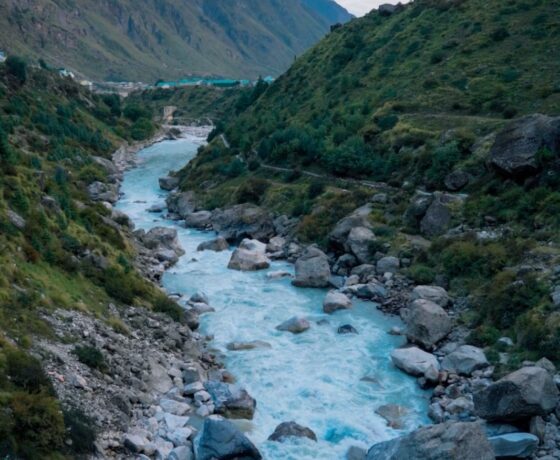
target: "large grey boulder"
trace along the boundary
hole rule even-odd
[[[373,279],[366,284],[358,284],[345,287],[344,291],[352,294],[360,298],[370,300],[374,300],[379,301],[384,299],[387,295],[387,291],[384,285],[378,281]]]
[[[97,181],[88,185],[87,189],[89,197],[93,201],[101,201],[108,202],[112,204],[116,203],[118,200],[118,190],[117,185],[113,184],[108,184],[101,182]]]
[[[338,291],[329,291],[326,296],[323,302],[323,309],[325,313],[332,313],[338,310],[349,309],[352,307],[352,303],[350,299],[345,294]]]
[[[215,407],[215,413],[222,415],[228,418],[237,419],[252,419],[256,406],[256,401],[249,394],[246,390],[238,386],[216,381],[207,381],[204,385],[206,390],[210,395]]]
[[[451,332],[452,326],[452,322],[446,311],[434,302],[423,299],[417,299],[411,303],[406,314],[405,321],[407,325],[406,331],[406,335],[409,341],[420,345],[427,350],[432,349],[434,345],[444,338]]]
[[[171,191],[178,187],[179,183],[179,178],[171,176],[166,176],[159,178],[159,185],[161,189],[167,191]]]
[[[108,159],[102,157],[96,156],[92,156],[91,159],[94,163],[103,168],[108,175],[110,176],[114,176],[119,175],[119,171],[117,167],[114,162]]]
[[[407,435],[375,445],[368,451],[366,460],[494,460],[494,453],[480,424],[475,422],[466,422],[462,423],[448,422],[447,423],[423,427]]]
[[[204,210],[195,212],[189,214],[184,217],[185,221],[185,226],[188,228],[193,228],[201,230],[207,229],[211,227],[212,212]]]
[[[386,256],[377,261],[376,267],[377,273],[381,275],[387,273],[395,273],[399,270],[400,266],[400,260],[396,257],[390,256]]]
[[[453,217],[464,202],[465,196],[446,193],[437,192],[433,194],[433,199],[426,212],[420,222],[420,229],[423,235],[430,237],[434,237],[442,235],[450,228]]]
[[[182,255],[185,253],[180,244],[178,238],[178,234],[176,229],[164,227],[154,227],[148,231],[145,235],[142,236],[142,241],[147,248],[155,250],[160,249],[167,249],[173,251],[178,255]]]
[[[527,433],[516,432],[490,437],[489,441],[494,451],[496,457],[510,457],[525,458],[530,457],[538,449],[539,440],[537,436]]]
[[[458,191],[465,187],[469,183],[470,177],[465,171],[457,170],[447,175],[444,180],[444,183],[447,189],[454,192]]]
[[[428,209],[432,203],[434,198],[433,194],[419,190],[418,189],[410,200],[409,206],[405,212],[404,217],[405,222],[411,227],[416,228],[419,224],[421,220],[425,215]]]
[[[306,438],[317,441],[316,434],[309,428],[300,425],[293,421],[291,422],[284,422],[277,426],[274,432],[269,436],[268,441],[274,441],[283,442],[287,438],[291,437]]]
[[[197,251],[203,251],[207,250],[211,251],[220,252],[228,249],[229,247],[228,241],[221,237],[217,237],[217,238],[207,241],[200,243],[198,247],[197,246]]]
[[[328,258],[324,252],[313,246],[309,246],[296,261],[295,266],[295,278],[292,282],[293,285],[300,287],[315,287],[317,288],[328,287],[331,274]]]
[[[551,375],[544,369],[537,367],[524,367],[502,378],[474,395],[475,411],[478,416],[493,421],[514,421],[538,415],[546,415],[554,410],[558,402],[558,390]]]
[[[443,358],[441,365],[443,370],[462,375],[470,376],[475,371],[489,366],[489,363],[482,349],[469,345],[464,345],[459,347],[454,351]]]
[[[346,242],[346,248],[352,253],[361,264],[366,263],[371,260],[370,249],[372,242],[374,242],[376,238],[372,230],[366,227],[361,226],[359,227],[354,227],[349,233]]]
[[[431,286],[421,285],[415,287],[412,292],[411,297],[412,301],[419,299],[429,300],[443,307],[447,306],[450,302],[450,298],[448,293],[444,288],[437,286]]]
[[[391,354],[392,361],[396,367],[413,376],[422,376],[433,380],[433,377],[437,378],[437,374],[439,370],[439,362],[435,356],[416,347],[410,347],[406,348],[401,348],[393,350]]]
[[[369,219],[372,209],[371,205],[368,204],[357,209],[350,214],[339,221],[329,235],[329,242],[339,251],[345,250],[346,242],[349,234],[353,228],[362,227],[371,229],[371,224]]]
[[[230,422],[226,420],[219,420],[211,418],[207,418],[204,423],[196,452],[196,460],[259,460],[263,458],[253,443]]]
[[[245,238],[255,239],[265,241],[272,237],[275,233],[272,214],[255,205],[246,203],[234,206],[230,208],[221,210],[214,210],[212,220],[213,229],[230,242],[235,243]]]
[[[543,149],[548,149],[552,154],[556,155],[560,153],[560,117],[551,117],[539,114],[534,114],[514,121],[497,135],[491,150],[491,163],[496,169],[510,177],[523,178],[535,173],[540,169],[539,154]]]
[[[186,192],[174,193],[169,195],[166,199],[167,208],[170,213],[175,214],[183,218],[187,217],[190,214],[195,211],[196,207],[195,194],[191,190]]]
[[[309,321],[304,318],[298,317],[292,317],[276,327],[277,330],[282,331],[290,332],[294,334],[298,334],[303,332],[309,329],[310,325]]]
[[[254,271],[269,268],[270,264],[270,261],[265,253],[266,249],[266,245],[256,240],[244,239],[238,248],[234,251],[228,264],[228,268],[243,271]]]

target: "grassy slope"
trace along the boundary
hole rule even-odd
[[[487,137],[508,123],[510,118],[536,112],[560,115],[560,61],[556,58],[560,36],[559,0],[488,2],[473,0],[451,2],[420,0],[388,19],[373,13],[336,31],[303,56],[247,110],[227,124],[224,131],[233,148],[226,149],[218,138],[182,172],[182,187],[196,190],[202,203],[210,208],[249,200],[279,212],[301,217],[298,234],[303,241],[316,241],[327,246],[326,236],[338,218],[369,200],[374,190],[344,177],[384,181],[394,186],[387,204],[376,203],[371,218],[380,242],[371,249],[413,259],[408,274],[420,284],[447,279],[453,294],[472,307],[461,318],[472,330],[471,342],[494,347],[488,353],[497,360],[495,342],[504,333],[517,340],[515,359],[545,355],[559,362],[560,316],[550,304],[550,288],[559,281],[552,268],[559,263],[560,172],[556,161],[546,164],[542,176],[523,185],[497,176],[486,166],[492,139]],[[494,242],[481,242],[470,232],[458,239],[436,239],[429,250],[412,243],[419,229],[403,217],[416,186],[442,191],[447,173],[462,169],[472,176],[465,205],[455,213],[453,223],[477,229],[504,230],[504,237]],[[294,168],[290,174],[270,170],[265,164]],[[300,174],[300,169],[322,173],[327,179],[319,179]],[[539,270],[524,270],[527,265]]]
[[[292,62],[293,58],[313,44],[328,31],[330,23],[328,18],[303,6],[300,0],[246,0],[239,2],[216,0],[168,0],[156,2],[139,1],[99,2],[88,0],[76,2],[62,2],[51,0],[32,0],[26,7],[10,1],[0,6],[0,49],[34,58],[43,58],[52,65],[68,67],[96,79],[122,79],[143,81],[176,78],[195,73],[209,73],[242,78],[255,78],[260,74],[278,74]]]
[[[25,353],[37,335],[51,337],[51,331],[41,316],[56,308],[79,309],[102,318],[108,318],[108,303],[164,306],[162,293],[137,275],[131,264],[134,252],[127,239],[125,228],[115,228],[106,219],[111,215],[104,207],[89,200],[85,187],[94,180],[107,180],[107,173],[92,162],[92,155],[107,158],[129,132],[140,138],[153,132],[150,120],[140,117],[136,123],[122,115],[118,98],[93,96],[71,81],[61,79],[54,73],[43,70],[28,70],[25,83],[4,65],[0,65],[0,248],[0,406],[10,409],[0,411],[0,456],[24,458],[76,458],[64,445],[64,424],[58,403],[38,364]],[[24,229],[17,228],[8,217],[9,210],[17,213],[27,222]],[[106,265],[90,263],[84,255],[86,251],[105,258]],[[47,195],[55,201],[48,204],[44,199]]]

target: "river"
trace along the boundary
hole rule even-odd
[[[212,345],[223,358],[228,369],[258,402],[255,417],[251,423],[242,423],[243,428],[267,460],[342,460],[349,446],[356,445],[366,448],[377,442],[391,438],[429,422],[426,416],[429,394],[421,390],[413,379],[393,367],[389,357],[391,350],[403,343],[404,339],[386,333],[393,326],[400,325],[400,319],[381,314],[371,302],[354,302],[353,309],[329,315],[324,314],[321,307],[326,290],[294,288],[288,280],[268,280],[265,272],[240,272],[226,269],[231,252],[197,252],[196,248],[203,241],[213,238],[215,234],[184,228],[181,224],[146,211],[151,205],[164,203],[166,193],[158,188],[158,178],[183,166],[196,155],[197,148],[204,143],[204,139],[190,135],[179,140],[161,142],[138,152],[138,166],[126,173],[121,189],[123,196],[116,207],[130,216],[137,228],[148,229],[155,226],[166,226],[178,229],[180,242],[187,253],[164,275],[163,286],[167,291],[188,296],[198,291],[205,291],[217,312],[204,315],[201,320],[201,332],[214,337]],[[319,439],[317,443],[305,439],[279,443],[266,441],[279,423],[292,420],[313,430]],[[375,411],[379,406],[391,403],[407,408],[406,424],[402,430],[391,429]],[[276,331],[275,326],[295,315],[307,317],[312,324],[311,329],[299,335]],[[243,341],[262,340],[271,344],[271,348],[246,351],[227,351],[226,344],[235,341]],[[337,335],[337,327],[351,323],[360,334]],[[294,269],[289,263],[273,262],[270,271]]]

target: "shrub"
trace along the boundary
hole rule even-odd
[[[244,183],[238,190],[237,195],[237,203],[250,203],[259,204],[271,184],[268,180],[259,178],[251,178]]]
[[[478,244],[471,241],[461,241],[453,243],[442,251],[441,258],[442,264],[445,269],[447,274],[451,277],[464,276],[464,277],[487,278],[493,275],[504,267],[508,259],[508,254],[505,248],[501,245],[497,243],[483,244]]]
[[[181,322],[184,317],[184,312],[182,307],[175,302],[163,295],[157,298],[154,303],[153,306],[154,311],[166,314],[167,315],[177,322]]]
[[[323,194],[326,188],[326,186],[324,182],[316,181],[312,183],[311,183],[308,188],[307,193],[308,198],[313,199]]]
[[[499,330],[492,326],[482,325],[471,331],[467,339],[468,343],[475,346],[482,347],[490,346],[494,345],[501,336],[501,334]]]
[[[25,61],[21,58],[17,56],[10,56],[6,59],[5,63],[8,73],[12,76],[21,84],[25,83],[27,76],[27,65]]]
[[[27,354],[21,351],[13,349],[6,353],[7,374],[12,384],[18,388],[27,392],[37,394],[41,393],[48,394],[55,394],[51,382],[45,374],[38,360]]]
[[[416,284],[431,284],[434,279],[436,274],[434,270],[426,265],[417,264],[409,268],[408,275]]]
[[[94,452],[95,448],[94,444],[96,439],[96,431],[93,419],[91,419],[79,409],[73,409],[64,412],[64,423],[66,427],[66,437],[72,441],[70,449],[74,454],[88,454]]]
[[[104,357],[100,350],[91,346],[86,345],[82,346],[76,346],[73,351],[73,352],[77,357],[80,362],[84,364],[93,369],[104,371],[106,370],[106,365]]]

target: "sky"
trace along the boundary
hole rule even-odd
[[[350,12],[356,16],[363,16],[374,8],[377,8],[381,4],[387,3],[391,3],[395,4],[398,3],[398,0],[335,0],[343,6]],[[401,2],[406,3],[406,0]]]

